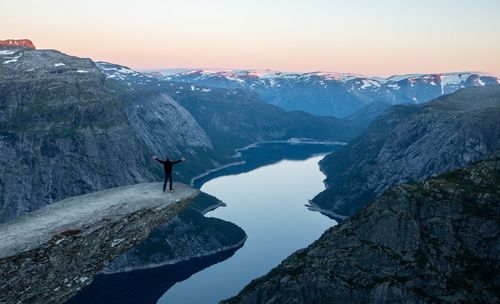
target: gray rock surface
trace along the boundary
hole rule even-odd
[[[64,198],[107,188],[155,180],[161,171],[154,172],[156,165],[150,159],[150,153],[130,125],[121,101],[106,88],[104,76],[91,60],[69,56],[53,50],[41,50],[4,48],[0,56],[4,59],[9,56],[17,58],[14,62],[0,64],[0,156],[0,223],[24,213],[35,210],[41,207]],[[1,55],[11,51],[13,55]]]
[[[141,105],[137,105],[126,110],[130,121],[139,136],[152,151],[158,152],[159,155],[165,155],[165,146],[177,148],[196,147],[200,147],[209,149],[213,148],[211,141],[205,132],[189,112],[169,96],[165,94],[151,96],[147,101]],[[167,131],[172,136],[165,137]]]
[[[63,200],[22,216],[8,223],[0,225],[0,303],[62,303],[91,281],[93,276],[109,262],[146,238],[152,230],[181,212],[200,191],[176,183],[175,192],[166,194],[161,191],[161,183],[151,183],[126,186],[105,190]]]
[[[387,191],[377,200],[343,223],[326,231],[319,239],[309,246],[293,254],[266,275],[253,281],[235,297],[222,303],[449,303],[499,303],[500,296],[500,156],[495,159],[481,162],[473,166],[458,170],[414,184],[397,186]]]
[[[174,264],[200,257],[204,257],[225,251],[233,250],[242,246],[246,240],[246,234],[241,228],[234,224],[217,218],[205,217],[200,209],[208,210],[221,205],[220,200],[201,192],[187,208],[168,222],[163,224],[151,233],[148,238],[122,255],[116,258],[100,272],[105,274],[145,269]]]
[[[484,87],[464,89],[437,99],[423,106],[395,106],[373,121],[364,133],[336,152],[327,156],[320,163],[322,170],[327,176],[326,183],[327,189],[314,198],[313,204],[327,211],[342,215],[351,215],[393,185],[415,181],[456,168],[461,167],[475,161],[488,158],[500,148],[500,85]]]

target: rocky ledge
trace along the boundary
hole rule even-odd
[[[200,191],[180,184],[175,185],[175,192],[167,194],[161,193],[161,183],[145,183],[115,188],[66,199],[20,217],[10,222],[0,225],[0,303],[62,303],[91,281],[93,276],[112,260],[146,238],[151,231],[183,210]]]
[[[190,205],[179,214],[152,232],[147,239],[115,259],[100,272],[106,274],[138,270],[170,265],[202,257],[206,257],[223,252],[235,250],[243,245],[246,240],[246,233],[235,224],[216,218],[204,216],[204,210],[215,208],[223,203],[214,197],[202,192],[194,199]]]
[[[500,303],[500,157],[464,169],[455,171],[411,185],[401,185],[385,192],[380,198],[343,223],[326,231],[319,240],[289,257],[267,275],[252,282],[237,296],[222,303],[455,303]]]

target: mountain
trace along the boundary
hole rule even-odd
[[[237,161],[236,149],[261,141],[306,137],[315,140],[349,140],[359,133],[353,124],[331,117],[318,117],[302,112],[288,112],[262,101],[253,93],[238,89],[220,89],[168,82],[121,66],[108,63],[95,63],[89,59],[70,56],[54,50],[38,50],[18,44],[0,47],[0,183],[0,222],[10,221],[24,213],[31,212],[62,199],[113,187],[162,179],[163,173],[160,165],[151,159],[152,155],[176,157],[186,156],[187,160],[176,167],[175,180],[186,181],[216,167]],[[215,204],[203,202],[201,210],[191,209],[180,215],[171,223],[162,225],[143,244],[150,251],[132,251],[118,258],[110,271],[135,269],[222,252],[229,249],[233,252],[247,237],[235,224],[203,217],[204,210],[220,204],[217,200]],[[185,245],[188,239],[191,246],[170,248],[167,252],[166,234],[171,243]]]
[[[427,102],[442,95],[452,93],[461,88],[496,84],[500,84],[500,78],[481,73],[469,72],[434,74],[417,74],[393,76],[388,78],[370,77],[355,74],[322,72],[302,73],[286,73],[267,70],[210,70],[197,69],[193,70],[164,70],[149,72],[150,75],[169,81],[191,83],[211,87],[235,89],[239,88],[255,92],[263,100],[271,104],[279,106],[288,111],[299,110],[308,112],[312,114],[342,117],[348,116],[364,106],[375,101],[382,101],[392,104],[400,104],[405,103],[418,104]]]
[[[217,151],[225,153],[226,157],[234,156],[234,149],[248,145],[259,141],[295,138],[310,138],[320,140],[337,140],[346,141],[353,138],[360,132],[360,128],[354,123],[332,117],[319,117],[299,111],[286,112],[282,109],[264,102],[253,92],[240,89],[213,88],[190,83],[180,83],[153,78],[146,74],[135,72],[126,67],[102,62],[97,62],[98,67],[105,73],[107,78],[115,82],[124,83],[129,87],[134,89],[136,96],[142,96],[154,93],[165,94],[169,96],[190,113],[206,133]],[[156,114],[156,110],[151,112]]]
[[[107,79],[119,80],[125,82],[127,85],[142,86],[158,85],[160,82],[156,77],[136,71],[124,66],[107,62],[99,61],[95,63],[98,68],[105,74]]]
[[[5,221],[25,212],[32,211],[52,202],[68,197],[116,186],[154,180],[159,176],[148,159],[150,154],[135,133],[122,109],[121,101],[105,87],[106,79],[91,60],[69,56],[53,50],[37,50],[17,47],[0,47],[0,152],[2,156],[0,160],[0,221]]]
[[[188,160],[176,168],[175,179],[187,182],[193,177],[214,168],[234,161],[235,149],[263,140],[281,140],[293,137],[306,137],[314,139],[348,140],[357,134],[355,126],[334,118],[318,118],[306,113],[289,113],[263,102],[253,94],[242,90],[212,89],[163,81],[118,65],[94,62],[88,59],[69,56],[54,50],[40,50],[16,45],[0,47],[0,151],[2,155],[0,162],[0,223],[64,198],[117,186],[162,179],[161,166],[151,159],[152,155],[176,157],[185,156]]]
[[[347,117],[345,119],[357,125],[359,125],[362,129],[366,129],[372,121],[376,119],[377,117],[381,115],[391,107],[391,104],[381,101],[375,101],[361,108],[353,113]]]
[[[366,131],[347,145],[324,158],[320,164],[327,177],[325,181],[328,188],[313,199],[313,203],[328,214],[346,216],[351,215],[393,185],[415,181],[459,167],[490,156],[500,148],[500,86],[487,86],[459,90],[455,93],[441,97],[424,105],[400,105],[392,107],[372,122]]]
[[[7,40],[0,40],[0,47],[6,46],[11,47],[22,47],[27,48],[36,49],[36,48],[30,39],[9,39]]]
[[[306,248],[294,253],[266,275],[251,282],[235,297],[222,303],[455,303],[498,303],[500,299],[500,249],[498,245],[500,215],[500,158],[496,158],[414,184],[397,186],[386,192],[377,200],[346,221],[328,230],[316,241]]]

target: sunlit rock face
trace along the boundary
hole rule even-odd
[[[0,40],[0,47],[3,46],[19,47],[23,47],[27,48],[36,49],[36,48],[32,42],[28,39],[9,39],[7,40]]]

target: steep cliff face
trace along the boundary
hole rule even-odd
[[[13,218],[25,212],[32,211],[47,204],[66,197],[111,187],[151,180],[155,180],[154,165],[150,160],[150,153],[135,133],[128,120],[121,103],[105,86],[105,78],[91,60],[68,56],[56,51],[47,50],[41,51],[24,48],[4,48],[0,53],[0,60],[5,60],[0,66],[0,177],[0,222]]]
[[[91,60],[69,56],[53,50],[38,51],[20,47],[3,47],[0,51],[0,85],[0,150],[3,156],[0,162],[0,222],[14,218],[23,213],[35,210],[45,205],[66,197],[117,186],[159,179],[162,174],[161,167],[151,159],[151,155],[174,158],[184,156],[189,160],[189,166],[179,165],[175,179],[187,181],[192,177],[214,167],[216,163],[213,159],[221,161],[228,155],[215,151],[211,140],[190,113],[169,96],[157,91],[107,79]]]
[[[102,273],[113,273],[144,269],[174,264],[179,262],[212,255],[241,247],[246,239],[246,234],[241,228],[232,223],[220,219],[204,217],[203,212],[207,208],[211,209],[220,206],[221,202],[217,199],[204,193],[200,193],[185,210],[168,222],[162,225],[150,234],[146,240],[115,259],[103,269]],[[197,208],[202,205],[203,211]]]
[[[500,86],[464,89],[453,94],[442,97],[424,106],[396,106],[375,120],[363,134],[338,151],[326,157],[320,164],[327,176],[326,183],[328,188],[314,198],[313,202],[328,213],[340,215],[351,215],[392,185],[415,181],[465,165],[471,162],[486,158],[500,148]]]
[[[179,184],[176,185],[176,192],[168,194],[161,193],[161,183],[153,183],[128,186],[105,190],[63,200],[22,216],[8,223],[0,225],[0,303],[62,303],[92,281],[92,277],[114,258],[122,254],[146,238],[150,232],[166,221],[179,214],[199,191]]]
[[[254,281],[242,290],[241,294],[223,303],[449,303],[497,303],[500,299],[500,249],[498,245],[500,236],[500,157],[414,184],[397,186],[386,192],[377,200],[343,223],[326,231],[321,238],[308,247],[293,254],[265,276]]]
[[[212,159],[223,161],[227,155],[218,152],[211,139],[190,113],[183,107],[167,94],[148,90],[142,90],[136,87],[123,87],[108,83],[108,87],[116,91],[122,101],[128,120],[136,135],[151,153],[163,159],[167,157],[174,159],[183,156],[190,162],[178,165],[175,171],[175,178],[187,183],[191,177],[212,168],[213,164]]]

